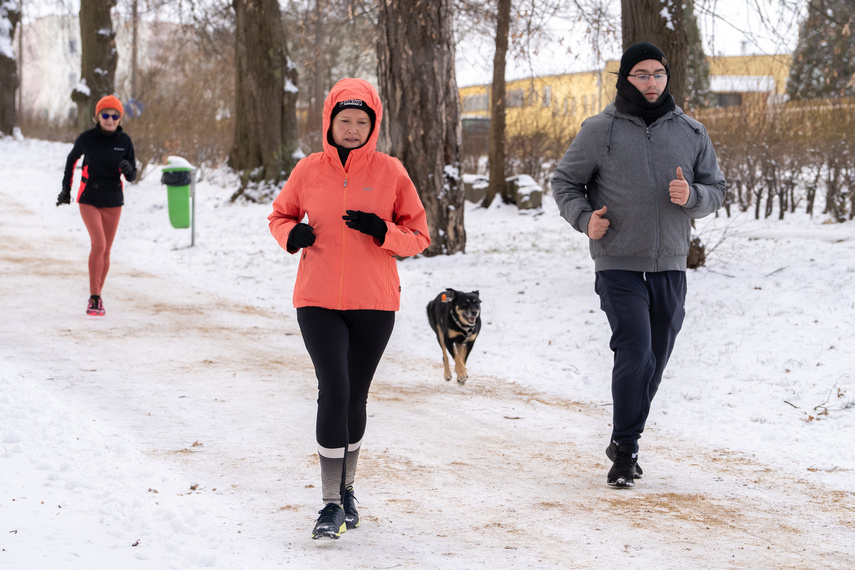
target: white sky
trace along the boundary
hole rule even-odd
[[[738,55],[742,53],[785,53],[794,50],[798,36],[798,25],[807,0],[695,0],[696,11],[705,43],[705,50],[708,55]],[[554,36],[563,38],[563,44],[538,45],[527,52],[533,55],[520,58],[517,45],[516,56],[508,61],[506,79],[513,79],[535,75],[555,74],[601,68],[603,60],[619,58],[621,53],[619,42],[601,42],[602,53],[599,58],[593,53],[590,40],[584,36],[584,28],[571,22],[555,20]],[[459,86],[490,83],[492,75],[493,44],[490,39],[476,39],[458,44],[456,65]],[[24,7],[25,20],[51,13],[76,11],[76,7],[62,4],[69,2],[76,4],[75,0],[29,0]],[[619,19],[620,4],[612,1],[611,8],[615,22]]]
[[[782,0],[696,0],[696,11],[703,36],[707,55],[726,55],[784,53],[794,50],[798,37],[799,14],[793,10],[801,11],[804,1],[797,0],[797,8],[782,7]],[[620,58],[621,52],[619,41],[604,46],[600,62],[593,53],[589,41],[584,36],[583,29],[568,22],[558,22],[553,29],[556,36],[565,38],[565,45],[540,46],[538,54],[530,58],[516,58],[508,61],[506,76],[508,80],[535,75],[547,75],[600,68],[604,60]],[[459,86],[491,82],[493,48],[487,40],[480,43],[468,43],[459,45],[456,63]],[[619,5],[615,2],[614,17],[619,18]]]

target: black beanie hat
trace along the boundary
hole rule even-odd
[[[357,99],[349,99],[351,100],[339,101],[333,107],[330,117],[330,123],[332,123],[333,118],[340,112],[346,109],[357,109],[366,112],[370,120],[372,131],[376,120],[376,115],[373,109],[370,108],[363,100]]]
[[[642,61],[650,59],[660,61],[664,66],[667,73],[669,70],[667,60],[663,51],[655,45],[649,42],[644,41],[633,44],[626,49],[622,56],[619,71],[619,75],[626,77],[631,71],[633,67]]]

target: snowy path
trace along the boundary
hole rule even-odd
[[[364,523],[334,543],[317,544],[308,538],[318,505],[318,469],[314,451],[314,377],[291,313],[266,312],[205,288],[188,286],[162,272],[139,269],[132,259],[116,259],[108,281],[107,318],[95,319],[84,316],[85,249],[45,223],[15,195],[0,189],[0,316],[0,486],[0,568],[273,568],[277,567],[430,568],[592,568],[615,565],[637,568],[850,568],[855,566],[855,495],[785,472],[740,453],[700,447],[652,427],[641,460],[646,476],[633,491],[608,490],[601,429],[609,420],[609,409],[555,397],[498,377],[477,376],[466,388],[442,381],[439,362],[392,348],[379,369],[369,405],[370,420],[356,488]]]

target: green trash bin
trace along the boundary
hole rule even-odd
[[[185,160],[178,157],[169,157],[167,165],[162,168],[162,175],[161,182],[167,186],[168,212],[171,225],[175,228],[189,228],[191,224],[191,191],[193,172],[193,167]]]

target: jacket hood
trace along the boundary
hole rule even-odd
[[[324,152],[338,161],[338,153],[336,147],[330,144],[327,135],[330,131],[332,110],[337,103],[354,99],[363,100],[375,113],[374,127],[365,145],[351,151],[351,155],[360,156],[373,153],[376,149],[383,112],[382,105],[379,95],[375,88],[365,80],[356,78],[344,78],[335,84],[325,100],[323,116],[323,135],[322,139]]]

